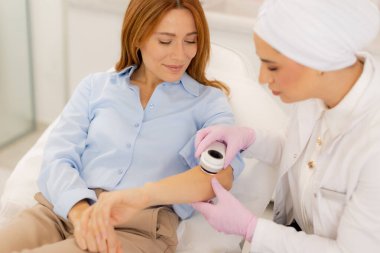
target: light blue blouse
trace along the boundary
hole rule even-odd
[[[162,83],[157,86],[145,109],[141,105],[138,86],[131,84],[130,77],[136,67],[132,66],[120,72],[97,73],[86,77],[79,85],[63,111],[57,125],[50,135],[45,149],[41,174],[38,182],[41,192],[54,206],[54,211],[65,219],[75,203],[83,199],[88,199],[91,204],[98,200],[93,189],[100,188],[109,191],[141,186],[145,183],[159,180],[166,177],[183,172],[197,165],[199,161],[194,156],[194,138],[197,130],[215,124],[234,124],[234,118],[226,96],[218,89],[202,85],[185,73],[178,83]],[[183,219],[191,216],[193,210],[190,205],[174,205],[174,210]],[[244,166],[242,159],[238,157],[232,162],[235,178],[241,172]]]

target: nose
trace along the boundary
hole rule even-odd
[[[263,68],[263,64],[260,65],[259,79],[259,83],[263,85],[266,84],[270,84],[274,82],[274,79],[269,71],[264,67]]]
[[[171,55],[172,58],[179,61],[184,60],[186,58],[186,54],[185,49],[183,43],[175,43],[175,44],[172,50]]]

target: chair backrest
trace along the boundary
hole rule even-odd
[[[287,120],[287,115],[260,85],[252,78],[244,61],[235,51],[225,47],[213,44],[211,54],[211,60],[207,70],[208,77],[220,80],[228,84],[231,89],[231,105],[236,115],[237,124],[253,127],[258,127],[270,129],[285,125]],[[0,203],[0,227],[25,208],[33,206],[35,202],[33,196],[38,190],[36,180],[40,170],[44,148],[50,132],[58,120],[55,120],[43,134],[36,143],[21,159],[7,181]],[[262,213],[270,199],[274,185],[275,177],[274,170],[266,167],[255,160],[246,160],[246,168],[234,184],[233,192],[245,205],[258,214]],[[220,252],[238,246],[241,238],[232,236],[227,237],[213,230],[198,213],[194,218],[182,222],[177,232],[180,242],[177,249],[177,253],[204,252]]]

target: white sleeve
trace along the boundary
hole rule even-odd
[[[306,252],[311,253],[322,253],[320,252],[329,253],[335,253],[342,252],[337,245],[336,241],[315,235],[309,235],[303,232],[297,232],[294,228],[281,225],[269,220],[259,218],[251,244],[251,253],[267,252],[278,253],[302,253]],[[367,252],[366,250],[361,252]]]
[[[258,129],[255,130],[256,137],[254,143],[250,146],[242,153],[244,157],[250,158],[254,158],[273,167],[277,167],[280,163],[282,155],[285,142],[285,134],[281,132],[276,132]]]

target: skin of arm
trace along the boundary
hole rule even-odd
[[[216,177],[225,189],[231,189],[233,180],[233,170],[230,165],[225,169],[214,175],[203,172],[199,166],[196,166],[191,169],[179,174],[168,177],[156,182],[150,182],[139,188],[130,189],[101,193],[97,202],[85,211],[81,218],[81,226],[86,239],[88,238],[87,245],[97,244],[98,249],[103,250],[106,246],[119,248],[111,242],[116,240],[110,231],[110,226],[114,227],[126,222],[133,217],[134,214],[143,209],[151,206],[190,203],[209,200],[215,196],[211,184],[211,178]],[[96,240],[93,238],[102,238],[102,240]],[[87,236],[89,233],[92,237]]]
[[[216,177],[224,187],[229,190],[232,186],[233,176],[233,170],[231,166],[229,166],[225,169],[214,175],[205,173],[201,169],[199,165],[187,171],[173,176],[171,176],[156,182],[152,182],[145,184],[142,188],[143,196],[146,196],[146,206],[165,205],[173,204],[190,203],[198,201],[205,201],[214,197],[215,195],[211,186],[211,181],[212,177]]]

